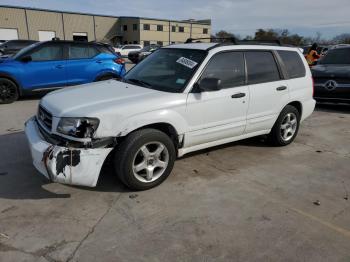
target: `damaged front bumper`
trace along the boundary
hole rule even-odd
[[[25,122],[25,133],[28,140],[34,165],[39,172],[52,181],[66,184],[92,187],[96,186],[101,169],[104,162],[109,153],[112,151],[113,147],[88,148],[82,147],[61,146],[53,143],[44,138],[44,134],[39,130],[39,126],[34,117]]]

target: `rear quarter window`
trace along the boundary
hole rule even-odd
[[[76,44],[72,44],[69,49],[69,59],[87,59],[95,57],[99,52],[95,47],[86,45]]]
[[[279,50],[277,52],[282,60],[283,63],[286,70],[288,74],[289,78],[297,78],[304,77],[306,74],[305,66],[301,59],[300,55],[297,52],[293,51],[285,51]]]
[[[114,56],[114,53],[106,47],[104,46],[100,46],[99,49],[101,53],[109,54],[113,54]]]

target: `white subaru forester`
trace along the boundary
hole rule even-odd
[[[161,48],[130,70],[122,81],[111,80],[62,89],[51,93],[41,99],[37,115],[27,121],[25,130],[35,167],[51,181],[69,184],[95,187],[102,167],[108,155],[113,162],[116,174],[125,185],[134,190],[145,190],[158,185],[164,181],[172,171],[175,159],[190,152],[259,135],[268,135],[269,141],[278,146],[288,145],[295,139],[301,122],[313,112],[315,105],[313,97],[313,82],[309,68],[298,48],[269,45],[198,43],[187,43]]]

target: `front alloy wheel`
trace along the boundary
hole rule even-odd
[[[15,83],[8,79],[0,79],[0,104],[8,104],[13,102],[17,100],[19,96],[17,87]]]
[[[176,151],[174,143],[168,135],[158,130],[149,128],[147,129],[138,130],[126,136],[116,147],[114,158],[114,165],[116,174],[123,183],[131,189],[136,190],[146,190],[161,184],[170,174],[172,170],[176,156]]]
[[[165,171],[168,165],[169,161],[169,154],[168,150],[165,145],[159,142],[152,142],[146,144],[141,147],[134,157],[133,164],[133,172],[135,177],[141,182],[145,183],[152,182],[158,179]]]

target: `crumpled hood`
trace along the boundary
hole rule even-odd
[[[97,82],[73,87],[69,87],[50,93],[41,99],[43,100],[39,103],[56,117],[98,117],[113,113],[120,114],[124,111],[123,114],[124,116],[126,111],[128,114],[137,114],[139,110],[141,112],[154,110],[154,108],[161,106],[160,104],[169,100],[173,96],[180,95],[145,88],[127,83],[114,80],[109,80],[107,81]]]
[[[346,78],[350,78],[350,65],[324,65],[320,64],[313,67],[312,68],[312,73],[314,77],[327,77]]]

